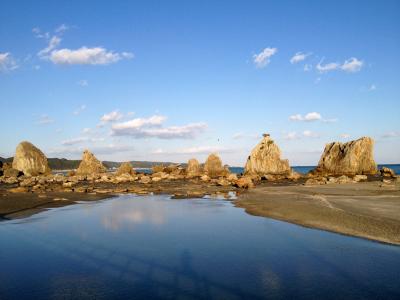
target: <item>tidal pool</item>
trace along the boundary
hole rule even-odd
[[[239,208],[235,208],[230,201],[213,199],[174,200],[166,196],[140,196],[125,195],[111,199],[51,209],[28,218],[0,223],[0,299],[344,299],[400,299],[400,247],[392,246],[303,227],[266,218],[249,215]]]

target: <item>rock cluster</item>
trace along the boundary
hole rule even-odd
[[[373,157],[373,149],[374,141],[368,137],[364,137],[357,140],[345,143],[335,142],[327,144],[316,168],[313,173],[317,174],[332,175],[345,175],[368,174],[375,174],[377,171],[377,167]]]
[[[244,170],[245,174],[262,176],[270,174],[271,175],[282,175],[289,174],[291,171],[288,160],[281,160],[281,152],[279,148],[275,142],[271,139],[269,134],[264,134],[263,138],[259,144],[252,150],[247,160]]]
[[[89,150],[85,150],[83,153],[82,160],[76,172],[77,175],[90,175],[94,174],[105,173],[106,172],[106,168],[104,166]]]
[[[12,167],[17,170],[23,172],[27,176],[33,176],[50,174],[51,173],[46,156],[44,155],[42,151],[29,142],[23,141],[17,146],[15,155],[13,160]]]
[[[116,175],[119,176],[124,174],[133,175],[135,174],[135,172],[130,162],[123,162],[119,167],[116,172]]]

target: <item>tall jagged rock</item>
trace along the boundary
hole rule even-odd
[[[200,176],[201,174],[201,168],[200,164],[197,159],[193,158],[189,160],[188,163],[186,170],[186,175],[189,177],[193,177]]]
[[[210,177],[215,177],[224,176],[228,175],[229,171],[222,165],[222,162],[218,155],[214,153],[209,155],[204,165],[204,173]]]
[[[374,174],[377,172],[377,166],[373,157],[373,150],[374,142],[372,138],[368,137],[363,137],[359,139],[345,143],[335,142],[327,144],[316,168],[313,173],[323,174],[338,175]]]
[[[275,175],[280,175],[289,174],[291,171],[288,159],[282,160],[281,157],[281,152],[279,148],[275,142],[271,139],[269,134],[263,134],[263,138],[259,144],[254,148],[248,158],[246,163],[244,173],[250,175],[260,175],[260,176],[272,174]]]
[[[23,141],[17,146],[15,155],[13,159],[12,167],[15,169],[24,173],[24,175],[29,176],[46,175],[51,173],[51,169],[49,168],[47,159],[43,152],[39,149],[29,142]]]
[[[130,162],[125,162],[121,164],[117,170],[116,173],[117,176],[125,174],[132,175],[136,174],[135,173],[135,171],[132,166]]]
[[[83,153],[82,160],[76,172],[77,175],[90,175],[94,174],[105,173],[106,172],[106,168],[104,166],[89,150],[85,150]]]

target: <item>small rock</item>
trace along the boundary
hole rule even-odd
[[[240,188],[246,188],[244,189],[253,188],[254,186],[254,184],[252,180],[249,176],[243,176],[235,182],[235,186],[239,187]]]
[[[355,175],[353,178],[353,179],[355,182],[366,181],[368,179],[367,175]]]
[[[28,188],[24,187],[15,187],[17,188],[12,188],[8,190],[9,192],[14,193],[25,193],[29,191]]]
[[[396,175],[393,169],[388,168],[386,167],[382,167],[382,170],[381,168],[380,172],[383,177],[388,177],[395,178],[396,176]]]

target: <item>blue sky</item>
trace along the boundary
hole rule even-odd
[[[89,148],[102,160],[164,160],[182,162],[192,157],[204,160],[209,152],[218,152],[226,164],[243,165],[249,152],[265,132],[271,133],[292,165],[313,165],[317,163],[325,144],[332,141],[346,141],[369,135],[376,140],[375,157],[378,163],[400,163],[400,157],[400,2],[395,1],[100,1],[3,1],[0,13],[0,102],[2,109],[0,140],[0,156],[12,156],[18,143],[28,139],[51,157],[79,158],[83,149]]]

